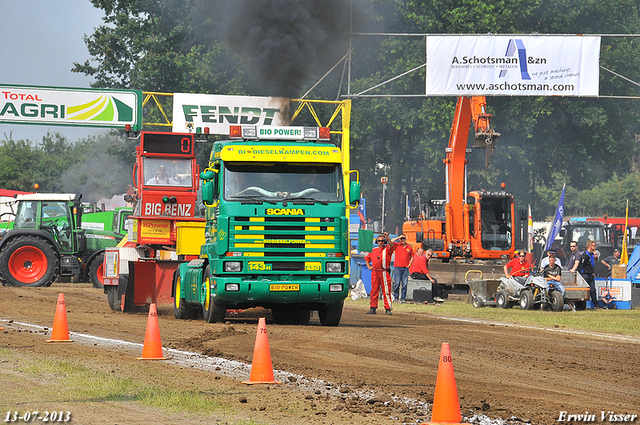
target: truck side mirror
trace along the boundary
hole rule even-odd
[[[356,181],[352,181],[350,182],[349,203],[352,204],[358,202],[360,198],[361,194],[361,190],[360,183]]]
[[[200,178],[203,180],[211,180],[213,179],[215,174],[216,174],[213,170],[209,169],[205,169],[207,170],[201,172],[200,174]]]
[[[202,199],[205,205],[210,206],[214,201],[214,182],[209,180],[210,181],[205,181],[202,185]]]
[[[203,181],[202,188],[202,197],[203,203],[207,206],[211,206],[216,198],[217,198],[218,174],[215,170],[209,168],[200,173],[200,177]]]

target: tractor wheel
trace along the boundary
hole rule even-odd
[[[22,236],[16,238],[5,245],[0,252],[0,279],[5,281],[12,286],[24,286],[35,287],[50,286],[54,281],[57,276],[59,268],[59,261],[57,253],[53,245],[44,239],[32,236]]]
[[[98,288],[100,289],[104,287],[104,253],[99,253],[93,260],[90,265],[90,279],[94,288]]]
[[[118,296],[118,286],[108,285],[105,289],[108,298],[108,302],[111,309],[115,311],[121,311],[121,301]]]
[[[559,291],[552,291],[550,295],[551,301],[550,306],[552,311],[557,312],[559,312],[563,310],[564,306],[564,299],[562,295]]]
[[[530,290],[524,290],[521,292],[520,299],[520,308],[523,310],[531,310],[532,308],[534,303],[534,299],[533,294]]]
[[[339,322],[340,322],[343,308],[344,301],[336,305],[326,306],[318,310],[319,318],[322,326],[338,326]]]
[[[508,294],[506,290],[502,289],[502,290],[498,291],[496,295],[496,304],[499,308],[506,309],[510,308],[511,304],[508,299]]]
[[[223,322],[226,314],[226,307],[223,305],[215,302],[211,293],[211,278],[209,266],[207,264],[203,277],[203,287],[205,294],[205,299],[202,308],[204,320],[209,323]]]
[[[179,273],[176,273],[173,284],[174,286],[173,290],[175,295],[174,298],[174,316],[178,319],[193,319],[193,308],[180,296],[181,290],[181,279]]]
[[[480,297],[476,295],[472,297],[472,301],[471,303],[474,308],[480,308],[484,306],[484,303],[481,297]]]
[[[291,320],[293,324],[297,324],[304,325],[309,323],[310,322],[311,314],[311,310],[307,309],[299,308],[300,309],[295,309],[292,313],[292,315]]]

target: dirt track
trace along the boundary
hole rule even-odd
[[[116,364],[122,374],[169,374],[182,383],[214,382],[226,390],[218,396],[231,410],[215,420],[220,423],[251,419],[258,423],[314,423],[359,424],[427,421],[430,415],[391,399],[401,397],[432,403],[441,343],[450,343],[463,417],[479,413],[494,418],[517,418],[537,424],[556,424],[560,410],[573,414],[596,413],[599,419],[600,410],[640,415],[640,338],[618,339],[586,334],[570,333],[438,318],[437,307],[425,306],[424,313],[403,313],[400,305],[391,316],[365,315],[366,307],[347,301],[341,325],[335,328],[321,327],[316,316],[309,326],[268,325],[269,341],[274,369],[328,381],[338,386],[339,396],[327,396],[319,391],[306,391],[293,381],[277,388],[247,387],[237,379],[217,376],[213,373],[182,368],[167,363],[142,364],[132,359],[137,353],[101,349],[81,344],[68,344],[64,355],[95,362],[95,368],[106,367],[107,360]],[[0,333],[0,347],[18,355],[52,357],[61,356],[60,349],[44,342],[45,336],[37,333],[17,332],[15,321],[51,327],[58,293],[64,291],[70,331],[138,343],[144,340],[147,317],[145,313],[125,314],[110,311],[103,292],[85,285],[56,284],[50,288],[20,288],[0,287],[0,324],[9,329]],[[258,319],[230,319],[224,324],[208,324],[200,320],[178,321],[169,309],[160,309],[159,321],[163,346],[251,363]],[[59,408],[74,410],[84,418],[79,423],[139,423],[127,416],[124,420],[122,406],[103,405],[69,406],[62,403]],[[163,420],[179,423],[201,423],[182,416],[166,413]],[[3,398],[0,408],[19,409],[23,401]],[[127,404],[126,411],[135,410],[140,417],[151,414],[152,409]],[[376,399],[357,398],[354,391],[375,390]],[[7,383],[7,374],[0,368],[0,385]]]

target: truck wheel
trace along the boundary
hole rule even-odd
[[[557,291],[553,291],[551,294],[551,302],[550,306],[552,311],[557,312],[559,312],[563,310],[564,306],[564,299],[561,293]]]
[[[338,303],[340,304],[330,306],[326,306],[318,310],[319,316],[320,321],[322,326],[338,326],[339,322],[340,322],[343,309],[344,302]]]
[[[529,290],[524,290],[521,292],[520,299],[520,308],[523,310],[531,310],[533,306],[534,302],[533,293]]]
[[[508,299],[508,295],[507,291],[503,289],[503,290],[498,291],[496,295],[496,303],[499,308],[506,309],[511,307],[511,305]]]
[[[223,305],[215,302],[211,294],[210,269],[207,264],[203,277],[203,287],[205,294],[204,304],[203,304],[202,308],[204,320],[209,323],[223,322],[226,314],[226,307]]]
[[[6,244],[0,252],[0,280],[5,280],[9,285],[16,286],[24,286],[35,287],[50,286],[54,281],[57,276],[59,268],[59,260],[54,247],[47,241],[38,237],[28,236],[22,236],[14,239]]]
[[[108,298],[108,302],[111,309],[115,311],[121,311],[121,301],[118,296],[118,286],[108,285],[105,289]]]
[[[174,316],[178,319],[193,319],[193,308],[180,296],[181,290],[181,279],[179,273],[176,273],[176,277],[174,279],[174,304]]]
[[[104,253],[99,253],[90,264],[90,279],[94,288],[102,289],[104,287],[103,283],[104,281]]]
[[[311,314],[311,310],[307,309],[299,308],[301,309],[295,309],[292,313],[292,315],[291,320],[293,324],[297,324],[304,325],[309,323],[310,322]]]

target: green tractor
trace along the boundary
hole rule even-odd
[[[58,276],[79,277],[80,281],[91,281],[94,287],[102,289],[104,248],[116,246],[124,235],[108,229],[102,230],[87,229],[82,225],[83,211],[80,195],[76,200],[75,194],[30,194],[16,196],[13,228],[6,231],[0,240],[0,282],[4,285],[37,287],[50,286]]]

